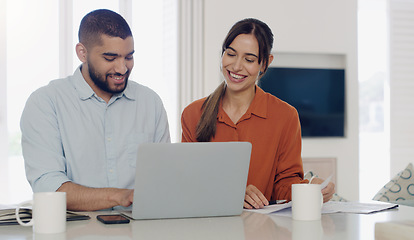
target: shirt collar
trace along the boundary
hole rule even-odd
[[[267,95],[261,88],[256,85],[256,92],[253,100],[248,109],[244,115],[239,121],[241,121],[250,118],[252,114],[257,116],[261,118],[267,118],[268,100]],[[229,124],[231,121],[227,115],[224,111],[222,107],[222,100],[220,100],[219,106],[220,106],[218,111],[217,118],[220,122],[227,122],[228,120]]]
[[[80,99],[85,100],[86,100],[96,95],[95,93],[83,77],[82,73],[81,72],[81,66],[79,66],[75,71],[73,75],[74,79],[74,84],[75,88],[79,95]],[[135,100],[134,96],[131,89],[127,85],[126,89],[123,92],[116,94],[113,95],[112,98],[116,99],[120,98],[124,96],[128,99],[131,100]]]
[[[260,87],[256,85],[256,91],[255,96],[247,112],[250,112],[255,115],[262,118],[267,118],[268,100],[269,99],[265,96],[267,95]]]
[[[128,83],[127,86],[123,92],[118,94],[119,96],[120,97],[125,96],[127,99],[132,100],[136,100],[136,99],[134,95],[131,87],[127,87],[130,85]],[[130,84],[130,80],[128,80],[129,82]]]

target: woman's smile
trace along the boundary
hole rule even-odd
[[[246,78],[248,76],[244,75],[237,74],[228,70],[227,69],[229,78],[232,82],[238,83],[243,82]]]

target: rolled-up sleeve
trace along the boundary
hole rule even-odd
[[[66,174],[66,161],[64,156],[57,118],[55,109],[49,95],[45,93],[46,89],[42,88],[32,94],[29,98],[22,114],[20,125],[22,133],[22,148],[25,161],[26,175],[29,182],[34,192],[56,191],[64,182],[70,181]]]

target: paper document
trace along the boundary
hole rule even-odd
[[[371,203],[349,202],[343,202],[329,201],[324,204],[322,208],[322,214],[331,213],[335,213],[339,212],[346,213],[357,213],[366,214],[385,210],[392,209],[398,207],[398,204],[384,203],[380,202],[376,203]]]
[[[350,202],[344,202],[330,201],[323,204],[321,211],[322,214],[339,213],[346,213],[367,214],[395,208],[398,207],[398,204],[385,203],[379,202],[370,203]],[[259,213],[264,214],[269,214],[281,216],[286,216],[291,217],[292,215],[291,206],[291,202],[283,204],[278,204],[267,206],[261,209],[245,209],[245,211],[250,211]]]
[[[260,209],[244,209],[244,211],[248,211],[255,212],[263,214],[270,214],[284,209],[292,207],[291,206],[291,202],[287,202],[289,203],[280,204],[276,204],[265,206],[264,208]]]

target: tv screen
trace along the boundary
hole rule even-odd
[[[302,137],[344,137],[345,109],[345,69],[327,69],[270,67],[264,76],[259,80],[258,85],[265,91],[283,100],[296,108],[299,115],[302,131]]]

